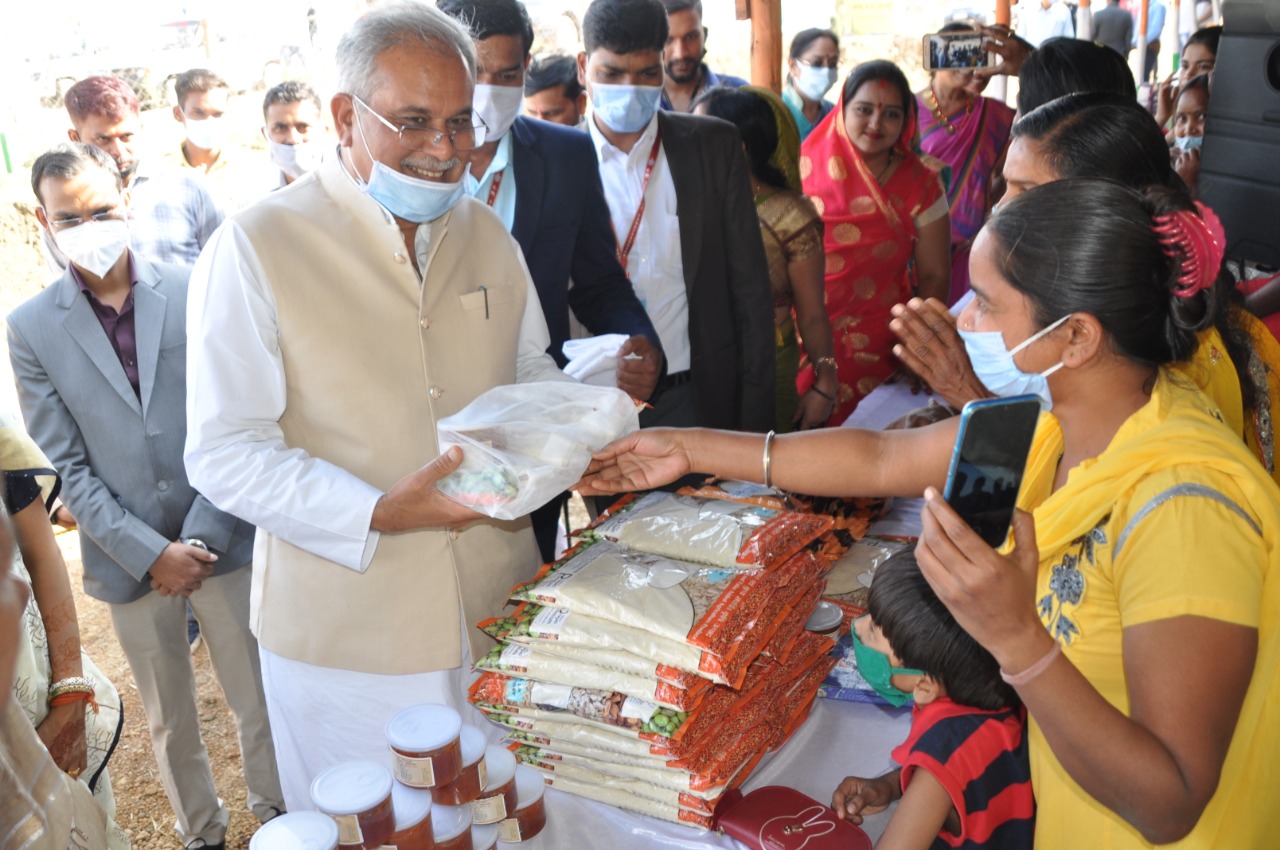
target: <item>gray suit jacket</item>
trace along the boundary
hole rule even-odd
[[[134,391],[91,306],[69,272],[8,316],[8,344],[21,406],[29,432],[64,479],[62,497],[79,522],[86,593],[114,605],[131,602],[151,592],[144,575],[169,543],[181,537],[200,537],[219,557],[214,574],[224,574],[251,562],[254,527],[219,510],[192,489],[185,472],[182,453],[186,434],[186,301],[189,267],[148,263],[135,255],[134,307],[141,399]]]

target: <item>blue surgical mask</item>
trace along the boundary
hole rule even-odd
[[[398,172],[375,159],[367,145],[357,108],[355,122],[372,164],[369,180],[362,185],[362,190],[394,216],[403,220],[418,224],[436,220],[453,208],[466,192],[463,180],[450,183],[442,183],[414,177]]]
[[[891,684],[892,675],[925,675],[923,671],[907,668],[894,667],[886,654],[868,646],[859,640],[855,624],[851,631],[855,660],[859,673],[878,694],[893,706],[900,707],[913,699],[913,694],[903,691]]]
[[[813,101],[820,101],[832,87],[837,79],[837,69],[811,66],[797,61],[799,73],[792,76],[792,83],[796,91]]]
[[[591,93],[593,111],[603,123],[616,132],[623,133],[635,133],[645,128],[657,113],[662,91],[661,86],[645,86],[593,83]]]
[[[1185,136],[1183,137],[1178,137],[1174,139],[1174,147],[1183,152],[1188,152],[1201,147],[1203,143],[1203,136]]]
[[[1052,399],[1046,378],[1063,367],[1062,361],[1041,373],[1030,373],[1022,371],[1015,363],[1014,356],[1064,323],[1072,314],[1068,314],[1044,328],[1012,349],[1006,349],[1002,334],[996,331],[985,332],[958,330],[975,374],[987,389],[997,396],[1003,397],[1026,394],[1034,394],[1040,398],[1046,410],[1052,410]]]

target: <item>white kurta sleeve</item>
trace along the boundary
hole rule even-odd
[[[370,530],[373,509],[383,492],[346,470],[286,443],[279,421],[286,407],[286,387],[275,304],[263,271],[247,238],[233,220],[216,230],[193,269],[188,300],[187,403],[188,428],[184,456],[190,483],[216,506],[300,548],[359,572],[367,568],[377,544],[378,533]]]
[[[537,291],[521,257],[521,266],[524,271],[526,287],[526,303],[522,318],[517,347],[516,383],[525,383],[541,381],[574,381],[571,377],[564,374],[547,351],[550,345],[550,335]],[[516,252],[520,250],[513,240]]]

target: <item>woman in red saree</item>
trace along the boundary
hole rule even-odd
[[[992,175],[998,173],[1008,144],[1015,111],[1002,102],[980,95],[990,77],[978,76],[968,70],[941,70],[932,73],[929,86],[917,94],[921,150],[950,166],[951,174],[947,189],[952,243],[950,293],[945,303],[952,304],[968,291],[968,266],[971,243],[985,221]],[[972,31],[972,25],[954,22],[944,27],[943,32]]]
[[[888,327],[891,307],[916,295],[946,300],[950,275],[950,229],[947,200],[938,174],[921,162],[910,146],[917,127],[915,98],[903,73],[894,63],[877,60],[859,65],[846,80],[839,104],[803,143],[800,165],[804,189],[824,221],[826,303],[832,326],[840,388],[829,424],[841,425],[860,400],[894,372],[898,364],[890,351],[897,340]],[[801,395],[813,384],[813,364],[805,363],[796,380]]]

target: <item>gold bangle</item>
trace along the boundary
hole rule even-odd
[[[830,367],[838,372],[838,365],[834,356],[825,356],[817,358],[814,362],[815,364],[815,369],[823,367]]]

